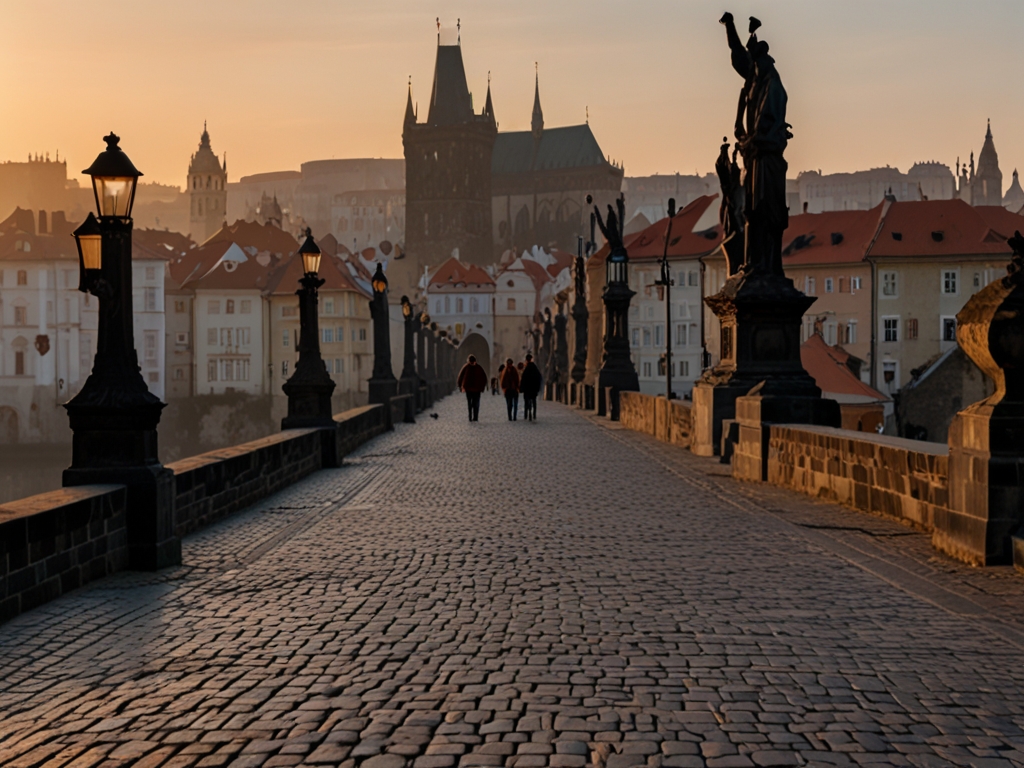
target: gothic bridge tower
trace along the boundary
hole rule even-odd
[[[455,248],[461,261],[482,266],[492,263],[491,171],[492,153],[497,132],[489,86],[482,113],[475,113],[466,78],[460,44],[442,46],[439,35],[434,77],[426,122],[420,123],[413,104],[410,85],[404,121],[403,140],[406,164],[406,222],[405,257],[389,266],[389,280],[402,286],[400,290],[391,290],[396,297],[406,291],[412,297],[425,266],[438,266],[453,255]]]

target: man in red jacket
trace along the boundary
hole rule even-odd
[[[470,355],[466,363],[460,371],[457,381],[459,389],[466,393],[470,422],[478,421],[481,395],[488,385],[488,378],[485,371],[478,363],[474,355]]]

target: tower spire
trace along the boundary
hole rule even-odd
[[[405,125],[415,124],[416,120],[411,94],[411,75],[409,76],[408,89],[407,102],[404,121]]]
[[[491,74],[489,70],[487,81],[487,90],[485,104],[483,114],[491,118],[492,122],[494,119],[494,112],[493,108],[490,83],[491,83]]]
[[[533,108],[531,128],[535,141],[539,141],[543,131],[544,122],[539,93],[539,64],[535,61],[535,96]]]

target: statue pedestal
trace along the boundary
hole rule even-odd
[[[740,272],[729,279],[718,294],[704,299],[721,322],[720,364],[704,375],[694,388],[694,438],[692,450],[699,455],[719,454],[723,420],[737,419],[740,437],[733,463],[735,476],[750,479],[765,479],[767,463],[767,425],[771,423],[805,423],[839,427],[841,420],[838,403],[821,399],[821,391],[803,368],[800,358],[800,329],[803,316],[815,299],[797,291],[791,280],[781,275]]]
[[[1013,560],[1012,534],[1019,533],[1024,521],[1024,416],[1024,402],[1002,402],[991,404],[987,400],[974,404],[956,415],[949,430],[949,510],[937,511],[933,541],[936,547],[964,561],[978,565],[1010,564]]]

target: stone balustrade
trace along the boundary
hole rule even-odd
[[[83,584],[128,568],[127,493],[124,485],[87,485],[65,488],[0,505],[0,623],[53,599]],[[344,455],[389,428],[392,408],[404,418],[411,396],[404,396],[397,404],[360,406],[335,416],[335,428],[292,429],[244,444],[195,456],[167,465],[174,475],[175,535],[187,535],[239,511],[322,468],[339,466]]]
[[[637,392],[621,392],[619,396],[619,421],[627,428],[648,434],[661,441],[688,448],[690,444],[692,431],[691,402],[683,400],[668,400],[664,397],[648,395]]]

